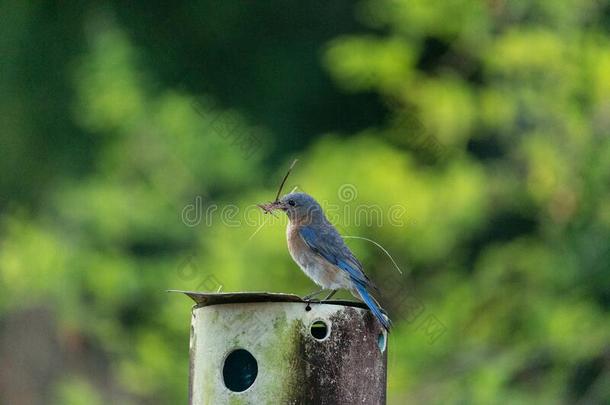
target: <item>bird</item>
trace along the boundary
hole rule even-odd
[[[374,290],[378,291],[373,283],[364,272],[362,265],[345,243],[340,234],[335,227],[327,218],[318,202],[309,194],[302,192],[292,192],[263,207],[268,212],[280,209],[285,212],[289,220],[286,230],[286,235],[289,252],[292,258],[305,274],[322,289],[302,298],[307,301],[327,290],[332,290],[325,300],[329,300],[339,289],[345,289],[364,302],[385,330],[389,332],[391,325],[391,321],[370,291]]]

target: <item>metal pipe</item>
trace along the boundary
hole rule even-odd
[[[189,403],[193,405],[214,404],[386,404],[387,334],[364,305],[357,302],[333,300],[322,303],[307,303],[295,295],[264,293],[230,293],[210,294],[182,291],[197,302],[192,311],[190,347],[190,364]]]

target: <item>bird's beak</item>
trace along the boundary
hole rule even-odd
[[[287,205],[281,202],[281,201],[277,201],[272,203],[271,204],[273,208],[271,209],[279,209],[283,211],[286,211],[287,209]]]
[[[276,210],[281,210],[286,211],[287,207],[285,204],[280,201],[273,201],[275,202],[271,202],[264,204],[257,205],[267,213],[271,213]]]

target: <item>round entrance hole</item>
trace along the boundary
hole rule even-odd
[[[329,334],[329,329],[328,325],[323,321],[321,320],[317,320],[312,323],[310,328],[310,332],[313,337],[318,340],[324,340]]]
[[[254,382],[257,376],[258,370],[257,361],[251,353],[244,349],[236,349],[227,356],[224,362],[223,371],[223,377],[225,385],[228,389],[234,392],[242,392],[249,388]]]

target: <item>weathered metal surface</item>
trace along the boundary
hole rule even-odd
[[[188,296],[200,306],[205,306],[230,303],[243,303],[266,302],[292,302],[309,303],[298,296],[293,294],[261,292],[243,292],[221,293],[210,293],[179,290],[168,290],[168,292],[182,293]],[[357,307],[366,309],[367,307],[364,303],[355,301],[345,300],[328,300],[323,303]],[[313,306],[314,302],[309,301]]]
[[[191,349],[190,403],[194,405],[217,404],[385,404],[387,351],[378,344],[380,337],[385,340],[387,336],[372,314],[359,303],[338,301],[308,304],[295,295],[259,293],[208,294],[185,292],[198,303],[192,311]],[[226,357],[236,349],[245,349],[255,358],[258,372],[252,385],[240,393],[231,391],[227,386],[223,369]],[[316,339],[311,332],[311,324],[321,320],[328,328],[328,335],[322,339]]]

